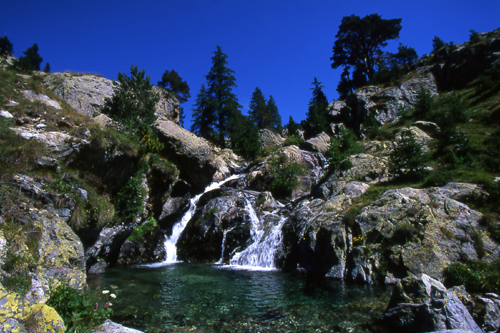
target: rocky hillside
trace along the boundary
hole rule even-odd
[[[245,161],[228,149],[222,150],[178,125],[178,101],[164,89],[153,88],[161,97],[157,104],[155,125],[162,148],[153,153],[144,147],[143,141],[122,135],[123,125],[101,112],[105,99],[111,97],[116,85],[99,75],[63,73],[21,75],[5,67],[0,70],[1,209],[0,254],[1,277],[0,326],[4,332],[21,331],[30,325],[51,326],[45,331],[64,331],[64,321],[47,303],[60,286],[86,290],[86,274],[100,274],[109,266],[163,261],[166,257],[164,241],[189,207],[191,199],[214,181],[221,181],[234,174],[241,175],[216,190],[204,192],[177,243],[177,258],[191,262],[268,266],[285,271],[369,284],[397,284],[383,321],[389,329],[417,332],[465,329],[475,332],[493,332],[500,328],[498,299],[494,294],[478,299],[482,305],[473,310],[464,293],[445,288],[464,283],[468,290],[499,292],[500,234],[499,216],[500,188],[495,181],[500,174],[498,158],[500,97],[500,30],[480,35],[480,40],[442,49],[434,54],[422,57],[400,81],[359,89],[346,100],[330,103],[331,130],[293,146],[283,135],[261,130],[262,154],[254,161]],[[352,142],[346,128],[353,128],[362,140]]]

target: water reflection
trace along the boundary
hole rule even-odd
[[[371,332],[373,327],[372,322],[383,313],[391,292],[383,288],[371,288],[367,286],[347,286],[339,282],[320,279],[307,279],[282,273],[278,271],[258,271],[236,270],[214,265],[173,264],[159,267],[141,267],[111,270],[93,280],[93,283],[103,289],[109,289],[111,285],[116,286],[114,292],[117,296],[113,306],[115,315],[112,319],[125,325],[149,332],[164,332],[175,328],[206,332],[269,331],[298,331]]]

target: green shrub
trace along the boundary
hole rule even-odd
[[[89,288],[82,292],[73,289],[66,286],[62,286],[53,291],[47,305],[53,307],[62,318],[66,326],[66,332],[82,333],[89,332],[100,325],[114,313],[110,308],[112,304],[109,298],[97,290]]]
[[[425,174],[425,169],[424,169],[427,158],[424,153],[421,145],[415,141],[414,134],[408,130],[402,132],[400,140],[397,147],[394,149],[390,156],[389,164],[389,168],[392,175],[400,179],[409,181],[416,180],[420,180]]]
[[[357,138],[353,131],[349,129],[341,128],[340,131],[340,139],[332,138],[331,143],[329,150],[325,154],[325,156],[328,160],[330,165],[329,167],[330,171],[352,167],[352,163],[351,165],[344,163],[341,167],[341,163],[351,155],[363,152],[364,150],[357,141]]]
[[[443,186],[452,181],[452,175],[448,172],[442,171],[440,170],[436,170],[429,173],[424,184],[424,187],[438,187]]]
[[[304,141],[297,135],[292,135],[290,136],[289,136],[285,139],[284,146],[289,146],[294,145],[298,146]]]
[[[142,186],[142,182],[143,178],[142,174],[147,170],[148,166],[144,160],[141,160],[139,169],[119,191],[115,203],[117,213],[115,219],[119,222],[131,222],[137,215],[139,213],[144,210],[144,206],[145,190]]]
[[[500,292],[500,260],[497,260],[491,263],[486,263],[479,261],[471,261],[465,264],[461,263],[454,263],[447,267],[445,271],[445,283],[448,287],[453,286],[465,285],[468,291],[473,292],[493,292],[497,293]]]
[[[285,154],[281,153],[281,154],[270,157],[268,161],[269,166],[267,175],[270,181],[270,186],[273,197],[282,198],[290,196],[295,188],[300,184],[298,178],[306,173],[306,167],[298,163],[290,161]]]
[[[434,99],[430,91],[423,86],[422,85],[417,93],[417,103],[414,109],[414,115],[417,119],[422,120],[428,120],[431,116],[433,109]]]
[[[146,241],[145,235],[149,234],[157,227],[157,223],[153,216],[152,215],[148,220],[141,225],[137,226],[133,231],[129,237],[126,239],[133,241]]]

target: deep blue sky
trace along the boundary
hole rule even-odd
[[[342,69],[331,70],[332,48],[342,17],[354,14],[362,17],[376,12],[385,19],[402,18],[402,28],[399,41],[393,41],[385,50],[394,52],[399,42],[414,47],[420,55],[431,52],[433,36],[437,35],[446,42],[452,41],[458,44],[468,40],[469,28],[483,33],[500,27],[500,0],[422,0],[418,1],[392,0],[302,0],[148,0],[142,1],[120,0],[45,0],[3,0],[1,4],[0,36],[6,34],[14,46],[14,55],[19,56],[34,43],[38,43],[40,56],[51,65],[52,71],[70,71],[100,74],[108,78],[116,78],[119,71],[129,74],[130,66],[134,64],[151,76],[151,82],[156,84],[165,70],[175,69],[190,86],[192,98],[184,105],[187,115],[185,127],[190,128],[191,107],[211,65],[212,53],[218,44],[228,56],[228,67],[235,71],[237,87],[235,91],[245,114],[252,94],[257,85],[266,96],[273,95],[285,124],[291,114],[296,121],[304,120],[311,94],[311,84],[315,76],[322,82],[329,102],[337,98],[336,88]]]

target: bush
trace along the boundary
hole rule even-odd
[[[114,313],[110,308],[112,304],[109,299],[97,290],[89,288],[82,292],[73,289],[66,286],[62,286],[53,291],[47,305],[53,307],[62,318],[66,326],[66,332],[76,332],[80,333],[89,332],[100,325]]]
[[[350,156],[364,151],[357,141],[357,138],[353,131],[349,129],[341,128],[340,131],[340,138],[338,139],[332,137],[331,142],[330,148],[325,154],[325,156],[328,160],[330,164],[329,168],[331,172],[332,171],[340,169],[340,170],[348,168],[348,164],[342,162]]]
[[[127,239],[133,241],[141,241],[146,242],[146,240],[145,236],[150,233],[157,227],[157,223],[153,216],[151,216],[148,220],[141,225],[135,228],[132,233]]]
[[[402,132],[401,139],[398,144],[398,145],[393,151],[390,156],[389,165],[390,173],[394,176],[404,180],[420,180],[424,175],[424,169],[427,158],[424,153],[421,145],[415,141],[414,134],[408,130]]]
[[[486,263],[479,261],[471,261],[465,264],[461,263],[454,263],[447,267],[445,271],[445,282],[447,286],[465,285],[468,291],[473,292],[493,292],[497,293],[500,292],[500,260],[497,260],[492,263]]]
[[[431,92],[427,89],[425,87],[421,86],[417,94],[417,103],[415,107],[414,114],[415,117],[420,120],[428,120],[430,117],[433,109],[433,105],[434,99],[432,96]]]
[[[281,154],[270,157],[268,162],[269,166],[268,175],[270,182],[271,191],[274,197],[279,198],[289,197],[295,188],[300,184],[298,180],[300,176],[304,175],[306,171],[306,167],[300,164],[289,161],[287,156],[282,153]]]

